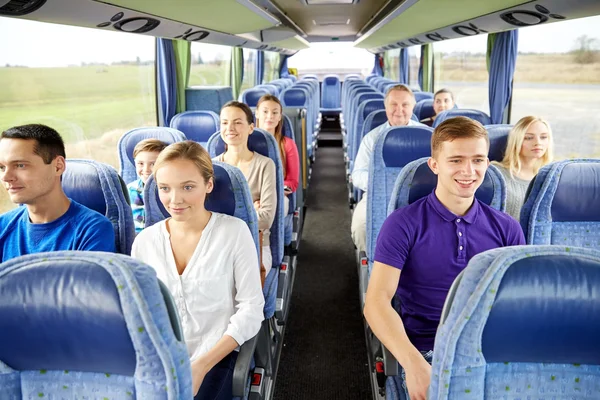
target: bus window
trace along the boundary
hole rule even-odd
[[[385,71],[384,75],[385,77],[395,81],[399,81],[399,63],[400,49],[395,49],[391,50],[385,51],[384,62]]]
[[[478,35],[470,37],[443,41],[434,43],[434,78],[435,90],[446,88],[452,91],[456,98],[456,104],[461,108],[468,108],[480,110],[489,114],[488,75],[486,64],[487,35]]]
[[[231,56],[231,47],[197,42],[191,42],[191,68],[188,86],[230,86],[229,67]]]
[[[550,121],[555,143],[555,160],[578,157],[600,158],[600,115],[599,111],[600,83],[600,32],[598,28],[600,16],[586,18],[519,29],[518,54],[514,78],[511,120],[513,124],[525,115],[537,115]]]
[[[244,67],[242,83],[240,93],[249,88],[255,86],[256,74],[256,64],[257,50],[243,48]]]
[[[409,86],[412,88],[420,88],[418,80],[418,75],[419,71],[421,50],[420,46],[412,46],[407,48],[408,53],[409,57]]]
[[[263,83],[267,83],[279,78],[279,62],[280,58],[278,53],[274,52],[266,51],[264,53],[264,72]]]
[[[107,163],[118,169],[117,142],[121,135],[128,130],[142,126],[153,126],[157,125],[155,91],[155,41],[153,37],[52,24],[12,18],[0,18],[0,37],[15,37],[14,32],[18,32],[18,40],[0,40],[0,85],[2,92],[0,99],[0,131],[18,125],[34,123],[46,124],[57,130],[65,141],[67,156],[71,158],[87,158]],[[12,207],[3,189],[0,198],[0,213]]]
[[[374,56],[366,50],[353,47],[351,42],[322,43],[311,43],[311,47],[303,50],[290,57],[288,61],[288,67],[297,69],[300,77],[307,74],[317,74],[321,80],[326,74],[338,74],[342,79],[346,74],[356,73],[361,74],[366,77],[371,73],[374,63]]]

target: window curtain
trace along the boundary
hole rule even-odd
[[[380,55],[379,54],[375,54],[374,57],[374,64],[373,69],[371,73],[373,75],[379,76],[383,76],[383,70],[381,65],[382,61],[381,62],[382,59]]]
[[[288,69],[288,60],[289,56],[280,54],[279,68],[278,69],[280,78],[284,78],[289,76]]]
[[[422,91],[432,92],[432,82],[433,56],[433,49],[431,44],[421,45],[421,53],[418,79],[418,83]]]
[[[400,52],[399,69],[399,82],[408,86],[409,82],[409,57],[407,48],[402,48]]]
[[[174,52],[175,56],[177,85],[177,99],[176,110],[178,114],[187,110],[186,105],[186,95],[185,91],[188,86],[191,64],[191,43],[185,40],[175,40],[173,43]]]
[[[490,116],[493,124],[499,124],[504,122],[504,113],[509,103],[512,93],[513,78],[516,64],[518,41],[518,30],[512,30],[489,35],[488,44],[487,54],[489,58],[488,68],[489,74],[489,96]]]
[[[256,70],[256,76],[255,81],[257,85],[259,85],[263,84],[264,77],[264,73],[265,61],[264,51],[257,51],[256,64],[255,72]]]
[[[176,113],[177,107],[177,72],[175,52],[172,40],[160,38],[156,40],[157,95],[159,126],[169,126],[170,121]]]
[[[234,99],[238,99],[243,80],[244,59],[243,58],[243,49],[240,47],[232,47],[231,68],[231,74],[230,72],[232,90]]]

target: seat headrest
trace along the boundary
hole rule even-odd
[[[387,117],[385,109],[377,109],[379,110],[373,111],[369,114],[365,120],[364,124],[363,129],[364,134],[366,134],[375,128],[382,125],[387,122]]]
[[[356,103],[358,106],[363,102],[367,100],[376,99],[382,99],[384,98],[383,94],[375,92],[363,92],[365,93],[361,93],[356,96]]]
[[[571,222],[582,221],[589,222],[593,221],[597,222],[600,221],[600,162],[596,161],[576,160],[571,160],[563,167],[555,193],[552,202],[551,209],[552,221],[557,222]]]
[[[415,94],[414,92],[415,101],[417,102],[421,101],[425,99],[433,99],[434,96],[433,93],[427,92],[416,92]]]
[[[384,108],[385,107],[383,99],[375,98],[371,99],[369,99],[361,103],[359,108],[362,107],[363,109],[361,116],[365,120],[367,116],[373,112],[381,110],[385,111]]]
[[[327,75],[323,80],[323,84],[326,85],[337,85],[339,82],[339,77],[336,75]]]
[[[89,163],[82,160],[74,160],[68,159],[66,169],[62,176],[61,184],[66,195],[77,202],[103,215],[106,215],[107,209],[107,201],[112,201],[112,198],[108,199],[107,196],[111,193],[106,193],[103,189],[106,185],[101,182],[101,173],[98,165],[92,162]]]
[[[211,111],[199,111],[188,111],[177,114],[172,119],[170,123],[171,128],[176,129],[184,133],[187,139],[202,143],[206,143],[213,133],[219,130],[219,116],[215,113]]]
[[[282,95],[282,101],[285,106],[304,107],[307,101],[307,97],[308,93],[304,90],[300,88],[293,87],[285,90]]]
[[[413,126],[406,126],[402,127],[392,127],[383,133],[385,136],[382,156],[386,167],[404,167],[407,163],[422,157],[426,157],[430,156],[431,150],[431,138],[433,130],[429,127]]]
[[[600,309],[600,263],[597,258],[564,254],[540,255],[533,254],[522,257],[510,265],[502,278],[496,293],[482,336],[482,352],[487,362],[505,362],[576,364],[600,365],[600,347],[597,342],[600,335],[600,324],[598,317]],[[533,246],[533,250],[545,246]]]
[[[248,149],[251,151],[256,152],[264,156],[269,158],[268,143],[265,136],[270,134],[256,127],[248,138]],[[225,143],[219,133],[219,136],[215,144],[214,155],[222,154],[225,150]]]
[[[490,142],[490,146],[489,150],[488,157],[490,161],[502,161],[506,149],[508,138],[512,125],[504,124],[498,124],[494,125],[486,125],[485,127],[488,132]]]
[[[206,209],[211,211],[234,216],[236,206],[233,185],[227,171],[221,166],[217,165],[213,165],[214,171],[214,182],[213,191],[208,196],[205,203]]]
[[[460,116],[464,116],[477,121],[484,125],[489,125],[492,123],[490,117],[485,113],[481,111],[472,109],[451,109],[443,112],[438,115],[435,120],[433,126],[434,128],[438,126],[443,122],[448,119]]]
[[[252,88],[254,89],[249,89],[244,92],[242,98],[243,102],[244,102],[250,107],[256,107],[260,98],[266,94],[269,94],[269,91],[265,88]]]
[[[0,306],[0,330],[2,337],[0,344],[0,360],[15,370],[55,370],[76,371],[133,376],[136,368],[136,353],[124,317],[119,290],[115,282],[107,270],[95,262],[76,257],[65,257],[62,252],[36,254],[13,259],[0,267],[0,292],[4,296]],[[85,257],[106,253],[89,253]]]
[[[416,170],[412,182],[410,183],[409,200],[409,204],[410,204],[430,194],[434,190],[437,185],[437,176],[431,170],[426,162],[423,162]],[[494,197],[495,188],[495,184],[488,169],[481,185],[475,193],[475,197],[484,204],[491,205]]]
[[[433,99],[426,99],[428,98],[418,101],[414,109],[414,114],[416,114],[420,121],[424,119],[429,118],[435,115],[435,111],[433,107]]]
[[[187,110],[208,110],[219,114],[223,105],[232,100],[234,100],[233,95],[232,87],[228,86],[219,87],[217,86],[193,86],[185,89],[186,101],[186,106]]]

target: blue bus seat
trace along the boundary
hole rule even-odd
[[[414,108],[413,112],[417,117],[420,121],[424,119],[433,117],[435,114],[433,107],[433,99],[429,99],[425,98],[425,99],[418,101]]]
[[[76,159],[68,159],[66,163],[66,169],[62,176],[61,183],[63,190],[68,197],[81,204],[107,217],[112,223],[115,235],[116,252],[123,254],[130,255],[131,249],[135,235],[135,231],[132,212],[127,187],[114,168],[106,164],[90,160]]]
[[[324,77],[322,84],[321,99],[321,112],[330,115],[337,115],[341,110],[341,86],[339,78],[337,75],[328,75]]]
[[[193,86],[185,89],[187,111],[200,110],[214,111],[218,115],[223,105],[230,101],[234,100],[231,86]]]
[[[520,221],[528,244],[552,244],[596,248],[600,248],[600,189],[600,159],[575,159],[552,163],[541,168],[530,187],[530,192],[521,211]]]
[[[170,127],[178,130],[184,133],[187,139],[195,141],[199,143],[206,148],[206,144],[213,133],[220,130],[219,121],[219,115],[211,111],[187,111],[175,115],[171,120]]]
[[[136,145],[141,141],[147,139],[157,139],[169,144],[187,140],[184,133],[173,128],[159,127],[145,127],[134,129],[125,133],[119,140],[117,145],[120,165],[120,174],[127,185],[138,178],[133,153]]]
[[[359,74],[348,74],[344,76],[344,83],[345,81],[356,80],[362,80],[362,76]]]
[[[433,101],[434,94],[429,92],[414,92],[415,101],[418,102],[422,100],[428,99],[432,99]]]
[[[254,89],[263,89],[267,91],[270,94],[279,98],[280,93],[278,88],[276,85],[268,84],[262,84],[254,87]]]
[[[248,146],[249,150],[254,151],[264,156],[269,158],[274,162],[276,171],[277,204],[275,217],[270,230],[270,246],[272,257],[272,267],[265,282],[265,289],[269,286],[268,296],[265,297],[265,318],[270,318],[275,312],[279,315],[277,307],[287,305],[288,297],[287,287],[278,288],[278,277],[284,258],[284,237],[285,233],[284,229],[283,184],[283,173],[280,155],[276,140],[272,135],[256,127],[248,139]],[[221,137],[220,132],[216,132],[211,138],[208,143],[208,150],[211,157],[215,157],[221,154],[225,151],[225,143]],[[285,277],[285,285],[291,284],[287,279],[288,272],[287,268],[283,269]],[[279,295],[286,297],[279,301]]]
[[[306,150],[309,157],[312,157],[314,149],[313,140],[314,126],[312,122],[313,120],[313,109],[309,103],[309,93],[307,89],[293,86],[293,87],[286,89],[281,96],[281,102],[284,107],[297,107],[306,109]]]
[[[559,246],[536,245],[499,248],[476,255],[455,281],[446,300],[435,341],[430,388],[428,398],[444,400],[472,398],[483,399],[554,398],[584,400],[595,396],[600,378],[600,348],[596,345],[600,332],[600,324],[597,319],[600,291],[594,289],[600,287],[600,252],[595,249]]]
[[[162,290],[154,269],[128,256],[98,252],[62,251],[27,255],[13,259],[0,265],[0,291],[4,294],[0,307],[0,363],[3,398],[91,399],[114,398],[175,399],[192,398],[192,382],[189,358],[173,300],[167,290]]]
[[[244,91],[240,96],[240,101],[246,104],[250,107],[257,107],[258,102],[261,97],[270,93],[268,89],[263,87],[254,87],[256,88],[251,88]]]
[[[490,117],[485,113],[481,111],[477,110],[469,109],[456,109],[452,108],[454,109],[447,110],[439,114],[434,121],[433,128],[437,127],[443,122],[448,119],[459,116],[462,116],[470,118],[479,122],[483,125],[488,125],[492,124]]]
[[[512,129],[512,125],[506,124],[493,124],[491,125],[486,125],[483,127],[487,130],[490,143],[490,147],[488,157],[490,161],[496,161],[501,162],[504,156],[510,131]]]

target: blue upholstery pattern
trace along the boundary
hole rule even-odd
[[[294,86],[285,90],[281,96],[281,102],[284,107],[297,107],[306,109],[307,114],[306,117],[306,150],[309,157],[312,157],[313,153],[313,148],[312,139],[314,131],[314,127],[313,123],[314,119],[313,114],[313,109],[309,103],[309,93],[307,89],[303,88],[298,88]]]
[[[133,153],[135,146],[141,141],[147,139],[157,139],[169,144],[187,140],[184,133],[173,128],[159,127],[149,127],[147,128],[137,128],[127,132],[120,138],[117,146],[119,152],[120,170],[120,174],[126,184],[138,179],[136,171]]]
[[[340,113],[341,109],[341,86],[339,78],[337,75],[328,75],[324,77],[322,84],[321,111],[336,112]]]
[[[128,190],[114,168],[106,164],[90,160],[74,159],[68,159],[65,171],[62,176],[61,184],[66,195],[75,201],[107,217],[112,223],[115,236],[116,252],[129,255],[135,235],[135,231],[132,212],[130,208]]]
[[[418,102],[427,99],[433,99],[434,95],[433,93],[427,92],[416,92],[414,93],[415,101]]]
[[[186,107],[188,111],[197,110],[205,110],[212,111],[219,114],[223,105],[234,99],[232,89],[230,86],[193,86],[185,89],[186,101]]]
[[[576,159],[552,163],[540,169],[531,187],[531,191],[522,209],[520,219],[527,243],[532,244],[557,244],[596,248],[600,248],[600,190],[600,160],[594,159]]]
[[[369,176],[367,202],[367,240],[366,249],[369,266],[369,275],[372,267],[375,246],[378,233],[387,216],[387,209],[397,177],[404,166],[413,160],[430,156],[432,128],[427,127],[406,126],[402,127],[390,127],[380,135],[375,144],[369,168]]]
[[[263,85],[258,85],[254,87],[254,89],[265,90],[270,94],[274,96],[279,97],[280,92],[279,91],[278,87],[276,85],[268,84],[261,84]]]
[[[186,346],[182,339],[178,340],[175,332],[181,332],[177,313],[169,315],[165,302],[173,300],[163,297],[154,269],[128,256],[100,252],[62,251],[32,254],[13,259],[0,265],[0,291],[6,296],[0,305],[0,382],[4,399],[88,399],[92,400],[115,399],[192,399],[191,369]]]
[[[506,149],[508,138],[512,125],[506,124],[494,124],[490,125],[486,125],[484,126],[488,133],[489,138],[490,142],[490,147],[488,157],[490,161],[502,161]]]
[[[433,99],[424,98],[425,99],[418,101],[414,108],[413,113],[418,117],[419,121],[424,119],[433,117],[435,115],[435,111],[433,107]]]
[[[518,246],[494,249],[474,256],[462,273],[454,295],[447,298],[435,342],[429,399],[544,399],[592,399],[600,397],[600,352],[597,344],[600,328],[597,318],[600,292],[594,289],[600,285],[600,251],[591,249],[548,245],[542,246]]]
[[[348,153],[350,160],[353,162],[356,157],[361,142],[364,134],[369,133],[363,130],[364,123],[368,116],[374,112],[383,110],[385,116],[385,107],[383,98],[371,98],[361,102],[356,113],[356,117],[353,128],[352,127],[351,142],[352,146],[349,146]],[[361,97],[370,95],[364,93]]]
[[[443,122],[448,119],[453,118],[458,116],[462,116],[470,118],[479,122],[483,125],[488,125],[492,124],[490,117],[485,113],[481,111],[477,110],[469,109],[454,109],[447,110],[439,114],[434,121],[433,128],[437,127]]]
[[[206,144],[211,135],[220,129],[219,120],[219,115],[211,111],[188,111],[178,114],[173,117],[170,123],[170,127],[178,130],[184,133],[187,139],[195,141],[199,143],[206,148]]]

